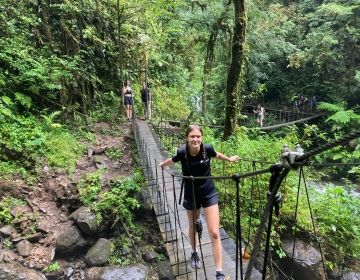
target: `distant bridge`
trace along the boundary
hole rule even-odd
[[[262,128],[258,128],[261,130],[270,130],[288,126],[294,124],[303,123],[320,117],[324,115],[324,113],[318,110],[311,109],[310,107],[301,107],[297,110],[290,108],[278,108],[264,107],[265,109],[264,123]],[[245,117],[240,121],[240,125],[248,127],[257,127],[256,116],[253,111],[257,106],[248,104],[242,106],[241,114]]]

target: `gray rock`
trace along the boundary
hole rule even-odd
[[[158,279],[161,280],[175,280],[175,278],[172,271],[170,264],[168,261],[163,261],[158,264]]]
[[[91,211],[89,207],[88,207],[83,206],[79,208],[73,212],[69,215],[69,218],[74,220],[75,221],[79,218],[79,214],[83,212],[89,212]]]
[[[11,263],[3,264],[5,263],[0,263],[0,280],[46,280],[46,277],[42,274],[34,270],[30,269],[27,268],[17,263]]]
[[[14,261],[19,258],[17,254],[10,250],[5,249],[1,249],[0,252],[0,264],[1,262],[5,262],[9,263]]]
[[[98,224],[97,222],[95,213],[93,213],[89,207],[80,207],[80,208],[73,212],[69,217],[75,220],[78,226],[82,232],[88,235],[91,235],[97,232],[98,228]]]
[[[322,262],[321,255],[318,250],[317,250],[309,244],[301,240],[297,239],[296,241],[294,254],[293,275],[297,276],[293,279],[303,279],[322,280],[326,279],[324,271]],[[283,248],[287,255],[286,259],[284,261],[287,267],[286,270],[291,269],[291,265],[292,261],[291,259],[293,247],[293,240],[285,240],[283,243]]]
[[[28,241],[27,240],[23,240],[18,243],[17,243],[16,247],[19,255],[24,257],[29,256],[32,249],[33,249],[33,245]]]
[[[1,235],[5,237],[9,237],[10,236],[16,231],[13,225],[6,225],[3,227],[1,227],[0,232]]]
[[[75,226],[71,226],[63,232],[58,235],[56,242],[56,250],[61,253],[69,253],[74,251],[86,245],[86,241],[82,236],[80,230]]]
[[[153,215],[153,206],[149,192],[145,189],[142,190],[142,191],[136,194],[135,195],[138,200],[139,200],[142,212],[151,215]]]
[[[94,267],[87,270],[85,274],[85,280],[122,280],[126,279],[127,280],[143,280],[147,279],[148,268],[141,264],[132,265],[125,267],[110,266],[108,267]]]
[[[108,240],[103,238],[100,238],[88,251],[84,259],[87,265],[92,266],[102,265],[106,263],[108,260],[111,254],[114,247],[111,241]]]
[[[348,272],[343,274],[343,278],[341,279],[346,280],[360,280],[360,272]]]
[[[69,267],[66,271],[66,276],[69,277],[72,275],[73,275],[74,271],[75,270],[71,267]]]
[[[153,251],[148,251],[142,254],[142,256],[143,260],[148,263],[154,263],[156,260],[157,254]]]

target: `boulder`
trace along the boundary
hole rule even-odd
[[[131,280],[143,280],[147,279],[148,268],[141,264],[133,265],[123,267],[114,266],[104,267],[94,267],[87,270],[85,274],[85,280],[124,280],[122,279]]]
[[[12,262],[18,260],[19,260],[19,256],[17,254],[10,250],[5,249],[1,249],[0,252],[0,263],[3,262],[8,262],[6,263]]]
[[[158,264],[158,279],[161,280],[175,280],[175,278],[172,272],[172,270],[169,262],[167,261],[163,261]]]
[[[32,249],[33,249],[33,245],[28,241],[27,240],[23,240],[18,243],[17,243],[16,247],[19,255],[24,257],[29,256]]]
[[[309,244],[301,240],[296,239],[295,246],[293,268],[293,276],[294,280],[312,279],[313,280],[322,280],[326,279],[325,274],[323,269],[323,265],[320,252]],[[284,240],[283,243],[283,248],[286,253],[286,258],[283,260],[281,265],[285,271],[291,273],[291,268],[292,260],[291,260],[293,248],[293,240]]]
[[[61,253],[69,253],[73,252],[78,249],[85,246],[87,242],[86,241],[82,236],[80,230],[75,226],[71,226],[63,232],[58,235],[56,241],[56,250]]]
[[[31,269],[25,267],[17,263],[0,263],[0,280],[22,280],[26,279],[30,280],[46,280],[46,277],[41,273]]]
[[[5,237],[9,237],[10,236],[15,232],[16,232],[16,231],[13,225],[6,225],[0,228],[0,234]]]
[[[85,261],[87,265],[92,266],[96,266],[105,264],[108,260],[111,254],[114,247],[114,246],[111,241],[108,240],[104,238],[100,238],[88,251],[85,257]]]
[[[344,273],[342,279],[345,280],[360,280],[360,272],[346,272],[348,273]]]
[[[95,213],[93,213],[89,207],[80,207],[80,208],[73,212],[69,217],[75,220],[77,225],[79,228],[84,234],[91,235],[97,232],[98,228],[98,224],[97,222]]]

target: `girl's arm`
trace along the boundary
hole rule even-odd
[[[159,164],[160,167],[163,168],[170,165],[174,163],[172,159],[173,158],[169,158]]]
[[[217,153],[216,158],[220,160],[232,162],[235,162],[239,160],[240,158],[240,157],[236,155],[229,157],[228,157],[222,153],[218,152],[215,153]]]

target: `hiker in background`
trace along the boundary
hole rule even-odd
[[[209,178],[195,180],[184,179],[184,196],[183,205],[187,212],[189,227],[189,237],[192,249],[191,258],[191,265],[194,269],[198,269],[202,266],[197,249],[195,228],[202,228],[200,217],[200,208],[203,207],[209,234],[211,240],[216,272],[216,280],[225,280],[225,275],[222,270],[222,248],[220,234],[219,230],[220,222],[218,202],[218,197],[213,180]],[[236,162],[240,158],[236,155],[229,157],[219,152],[216,152],[211,145],[202,143],[203,132],[200,126],[196,125],[191,125],[187,128],[186,135],[186,145],[179,147],[175,156],[160,163],[160,167],[163,168],[176,162],[181,162],[182,172],[184,176],[203,177],[207,177],[211,176],[211,158],[215,158],[223,161]]]
[[[252,111],[256,114],[256,121],[259,126],[262,127],[263,125],[264,116],[265,110],[261,105],[262,104],[258,104],[256,109]]]
[[[149,88],[148,87],[146,82],[144,80],[143,85],[143,86],[140,92],[141,92],[141,97],[144,107],[144,119],[150,120],[151,118],[151,93]]]
[[[299,99],[296,95],[293,100],[293,105],[294,111],[299,112]]]
[[[305,104],[306,104],[308,100],[304,95],[300,95],[298,102],[298,107],[300,108],[301,106],[303,112],[305,109]]]
[[[129,122],[132,118],[133,108],[133,92],[131,87],[131,83],[128,79],[122,89],[122,96],[124,107],[125,105],[126,115]]]
[[[312,97],[310,101],[311,110],[313,111],[317,109],[317,100],[315,95],[313,96]]]

